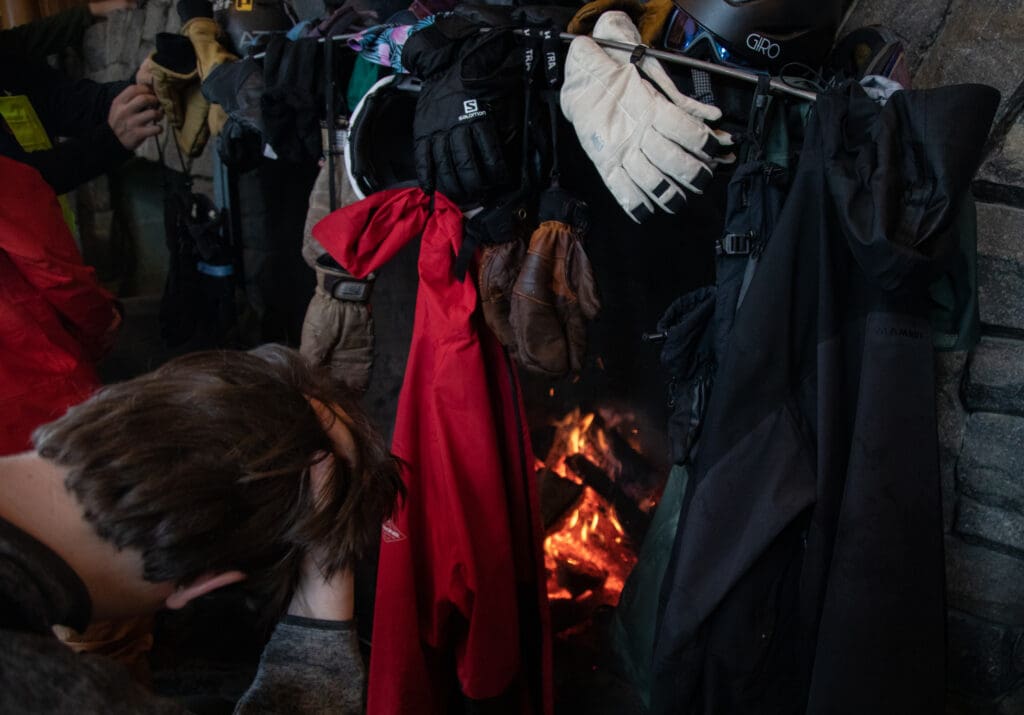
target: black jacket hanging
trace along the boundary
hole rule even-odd
[[[719,363],[691,483],[662,594],[663,609],[654,658],[653,713],[894,713],[940,713],[944,695],[944,573],[931,334],[926,290],[940,260],[951,250],[950,230],[976,167],[999,97],[993,89],[977,85],[897,93],[883,109],[852,84],[819,95],[790,193],[743,301]]]

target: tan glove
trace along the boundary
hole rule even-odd
[[[517,345],[516,355],[520,365],[533,372],[549,376],[559,376],[581,370],[586,346],[586,321],[595,317],[600,307],[590,262],[582,248],[581,233],[576,227],[585,225],[579,204],[558,189],[546,193],[542,200],[540,215],[543,221],[533,234],[518,277],[513,288],[510,319]]]
[[[144,61],[137,74],[137,82],[151,85],[163,109],[169,127],[174,133],[175,141],[183,154],[191,157],[198,156],[203,150],[209,138],[208,118],[211,106],[202,94],[194,49],[191,40],[179,34],[167,33],[157,33],[155,40],[156,49]]]
[[[224,48],[219,41],[219,37],[223,35],[218,24],[213,18],[205,17],[195,17],[188,21],[181,29],[181,33],[191,40],[197,59],[197,67],[200,80],[205,80],[211,71],[217,66],[223,63],[237,61],[239,58]]]
[[[194,17],[181,28],[181,33],[191,40],[196,55],[198,76],[201,83],[214,68],[223,63],[237,61],[239,58],[224,48],[218,39],[222,34],[219,25],[211,17]],[[220,133],[227,121],[227,114],[218,104],[208,104],[209,108],[207,123],[210,134],[215,136]]]
[[[302,256],[308,265],[315,270],[317,259],[326,252],[312,234],[312,228],[322,219],[330,213],[329,182],[328,166],[325,161],[317,177],[310,195],[309,204],[303,235]],[[358,198],[352,189],[346,174],[343,155],[337,154],[335,158],[335,190],[338,199],[335,205],[340,208],[356,202]]]
[[[600,15],[608,11],[616,10],[624,12],[629,15],[640,32],[644,45],[652,46],[659,43],[669,18],[675,6],[672,0],[651,0],[645,3],[638,0],[593,0],[580,8],[568,25],[568,33],[590,35]]]
[[[208,120],[210,105],[202,94],[197,70],[185,74],[176,72],[160,65],[155,61],[155,52],[148,58],[148,67],[153,79],[153,89],[164,110],[169,125],[174,132],[178,145],[184,154],[191,157],[198,156],[203,150],[210,135]]]
[[[302,330],[300,352],[314,364],[327,366],[332,376],[358,394],[365,392],[369,384],[373,365],[374,325],[368,304],[373,278],[372,274],[365,280],[357,280],[325,254],[315,265],[317,285],[306,314]]]

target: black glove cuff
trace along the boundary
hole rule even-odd
[[[209,0],[178,0],[176,7],[179,16],[183,25],[195,17],[204,17],[213,18],[212,2]]]
[[[553,221],[558,221],[571,226],[582,236],[586,233],[589,227],[589,210],[587,204],[561,189],[553,188],[544,192],[540,198],[538,208],[538,222]]]
[[[156,52],[153,58],[154,62],[162,67],[179,74],[188,74],[196,69],[197,60],[193,46],[190,39],[184,35],[162,32],[157,34],[155,40]]]
[[[462,41],[480,33],[481,25],[456,15],[449,15],[438,19],[434,24],[420,30],[409,37],[402,50],[402,64],[411,74],[422,79],[428,79],[444,71],[454,63],[458,56]]]

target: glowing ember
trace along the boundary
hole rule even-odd
[[[617,605],[625,581],[637,560],[613,506],[589,486],[585,486],[578,503],[552,526],[544,543],[545,563],[548,575],[548,593],[550,599],[568,599],[595,605]],[[613,480],[619,476],[621,465],[611,453],[607,435],[592,413],[584,414],[577,409],[555,424],[556,434],[551,448],[543,465],[561,477],[579,483],[583,482],[566,467],[565,461],[568,456],[581,454],[604,471]]]

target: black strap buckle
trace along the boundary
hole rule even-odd
[[[728,233],[716,241],[716,255],[748,255],[752,252],[755,236],[753,232],[742,234]]]
[[[322,289],[334,299],[355,302],[368,302],[370,298],[374,281],[376,277],[374,273],[369,274],[365,279],[359,279],[346,272],[330,255],[325,253],[318,258],[316,262],[319,269],[316,273]]]
[[[372,291],[372,275],[365,280],[359,280],[352,277],[347,277],[325,274],[323,284],[324,290],[335,299],[354,302],[368,302]]]

